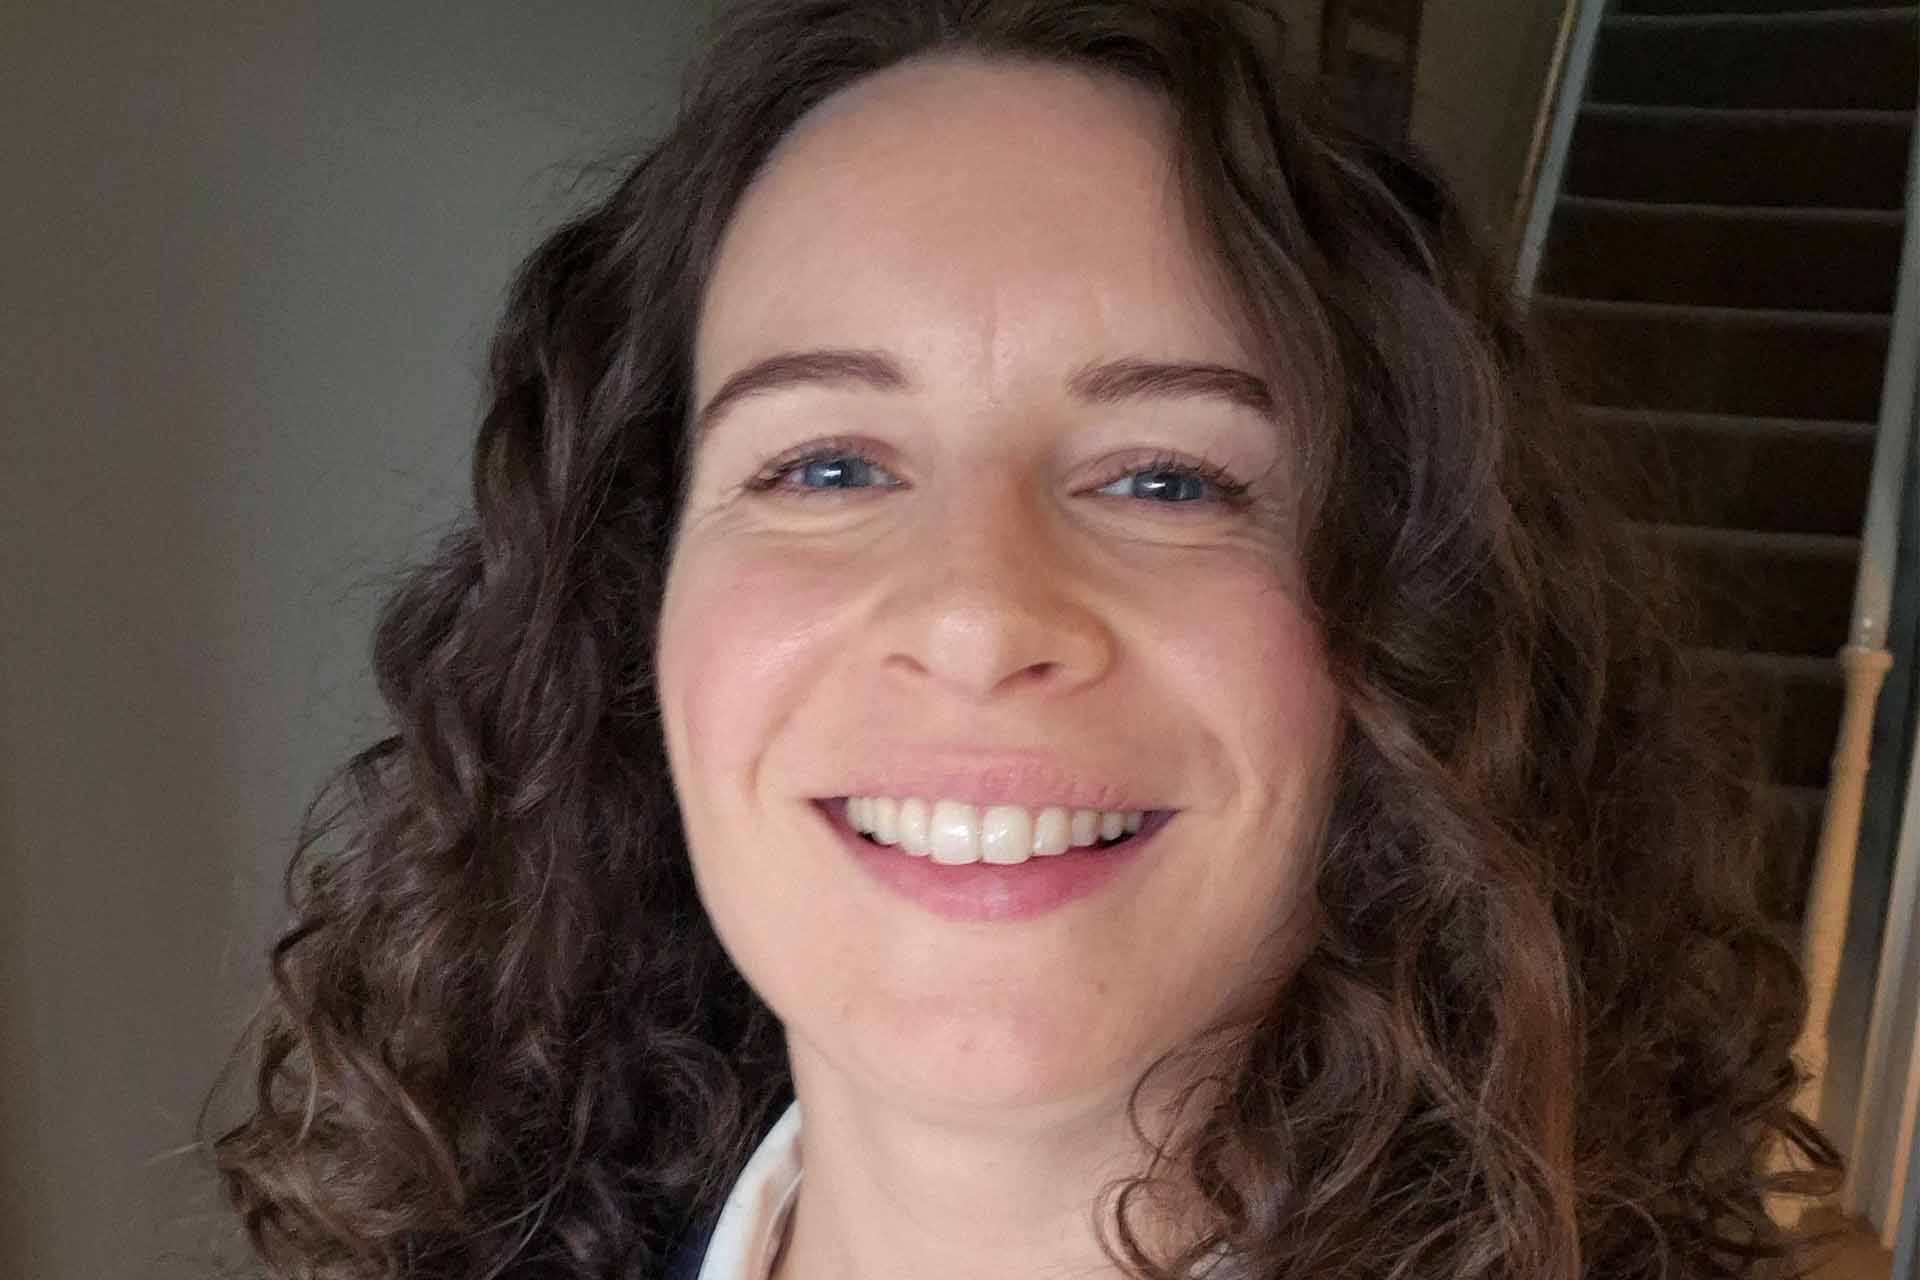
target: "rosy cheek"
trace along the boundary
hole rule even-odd
[[[1277,699],[1288,721],[1312,725],[1332,714],[1337,700],[1328,669],[1323,639],[1303,609],[1291,598],[1279,592],[1268,592],[1262,597],[1257,634],[1262,640],[1250,660],[1270,673],[1271,696]]]
[[[770,724],[778,721],[805,687],[805,673],[822,654],[822,638],[844,607],[848,578],[814,569],[805,559],[748,546],[681,549],[662,629],[661,676],[665,714],[678,724],[690,762],[702,769],[736,770],[750,763]],[[688,779],[697,786],[711,786],[717,778]]]
[[[1327,668],[1323,642],[1306,609],[1265,570],[1198,581],[1177,621],[1179,639],[1172,650],[1181,655],[1181,683],[1215,709],[1217,731],[1229,735],[1231,750],[1260,777],[1278,779],[1319,772],[1328,766],[1338,722],[1338,697]]]

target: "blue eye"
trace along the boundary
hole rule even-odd
[[[768,464],[744,486],[751,492],[785,492],[805,497],[842,492],[900,487],[899,481],[856,443],[830,441]],[[1236,508],[1246,505],[1248,486],[1218,466],[1170,455],[1160,455],[1127,467],[1095,492],[1115,497],[1138,498],[1154,506],[1222,505]]]
[[[776,461],[759,472],[747,485],[748,490],[759,492],[778,490],[811,493],[893,486],[873,484],[874,475],[889,476],[877,462],[855,447],[832,446],[812,450],[798,457]]]
[[[851,488],[864,487],[863,482],[870,482],[876,467],[865,459],[848,456],[820,457],[798,466],[804,477],[802,488]]]
[[[1236,509],[1250,505],[1249,485],[1238,480],[1222,466],[1169,454],[1160,454],[1142,463],[1134,463],[1098,491],[1112,496],[1141,498],[1154,505],[1167,506],[1218,505]]]

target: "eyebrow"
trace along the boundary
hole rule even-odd
[[[1139,399],[1199,398],[1221,400],[1271,418],[1275,409],[1272,393],[1263,379],[1242,370],[1214,363],[1153,361],[1130,357],[1088,365],[1071,375],[1066,384],[1069,394],[1089,404],[1104,405]],[[824,349],[782,353],[756,362],[731,375],[700,410],[694,422],[693,440],[702,439],[736,403],[780,389],[812,385],[854,385],[882,391],[911,391],[913,384],[896,359],[881,351],[851,349]]]

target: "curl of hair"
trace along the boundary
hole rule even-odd
[[[375,668],[394,732],[352,759],[311,809],[286,882],[295,920],[271,951],[271,990],[234,1060],[252,1063],[248,1114],[209,1145],[252,1244],[276,1275],[324,1280],[652,1277],[682,1235],[711,1216],[791,1089],[779,1025],[726,957],[695,894],[651,687],[655,624],[683,481],[695,310],[728,215],[774,145],[815,104],[864,75],[922,56],[1021,58],[1121,77],[1165,96],[1195,225],[1275,385],[1298,389],[1305,565],[1347,720],[1317,884],[1323,932],[1259,1018],[1186,1047],[1214,1087],[1198,1123],[1095,1207],[1104,1248],[1137,1276],[1172,1280],[1223,1244],[1244,1276],[1558,1280],[1790,1273],[1805,1245],[1767,1216],[1769,1194],[1831,1188],[1839,1162],[1828,1140],[1792,1110],[1804,989],[1781,923],[1763,911],[1754,737],[1686,659],[1672,574],[1596,494],[1593,457],[1541,350],[1444,190],[1415,161],[1348,135],[1288,89],[1274,16],[1258,3],[1158,0],[757,0],[718,26],[670,128],[595,205],[550,236],[520,269],[494,347],[473,466],[474,512],[387,602],[375,635]],[[1197,1235],[1177,1257],[1152,1257],[1131,1222],[1136,1205],[1176,1180],[1204,1197]],[[1769,1172],[1782,1145],[1797,1153],[1801,1174]]]

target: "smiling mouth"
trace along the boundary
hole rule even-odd
[[[1129,843],[1137,838],[1137,833],[1123,831],[1120,835],[1110,838],[1098,838],[1090,845],[1070,845],[1069,848],[1079,848],[1106,849]],[[875,833],[854,828],[854,834],[863,841],[878,847],[897,847],[902,843],[898,840],[884,841],[877,839]],[[1051,856],[1043,853],[1030,852],[1029,856]],[[912,855],[912,850],[902,850]]]
[[[1145,841],[1157,833],[1180,810],[1139,810],[1139,822],[1129,831],[1121,831],[1112,837],[1097,837],[1088,842],[1072,841],[1062,847],[1031,850],[1016,860],[997,860],[978,855],[965,862],[951,862],[931,852],[931,840],[918,848],[909,848],[903,833],[894,841],[880,841],[872,831],[859,831],[849,813],[849,796],[829,796],[811,803],[843,836],[871,848],[892,850],[901,856],[951,865],[1006,865],[1045,864],[1064,854],[1097,854]]]

